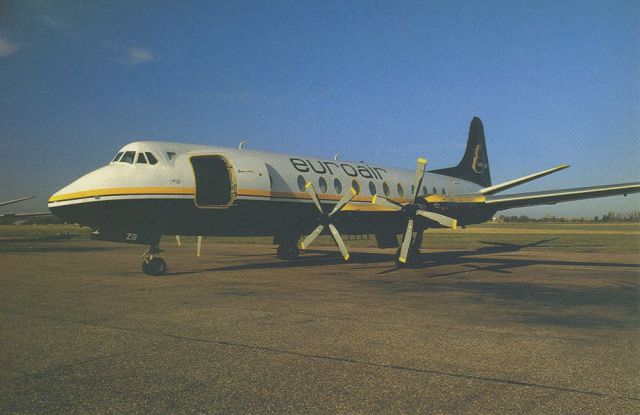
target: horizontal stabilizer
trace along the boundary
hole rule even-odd
[[[488,187],[483,188],[480,192],[485,195],[491,195],[511,188],[534,180],[545,176],[550,174],[570,167],[569,165],[560,165],[550,169],[512,180],[498,184]]]
[[[625,195],[640,192],[640,182],[608,185],[599,186],[565,189],[526,193],[487,196],[484,203],[499,210],[528,206],[550,204],[554,204],[560,202],[617,195]]]

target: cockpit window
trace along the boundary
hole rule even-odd
[[[126,153],[125,151],[120,161],[120,162],[132,164],[134,163],[135,155],[135,151],[127,151]]]
[[[117,162],[120,158],[122,156],[123,152],[118,152],[117,154],[112,161],[113,162]]]
[[[140,152],[139,154],[138,152],[137,163],[140,164],[147,164],[147,160],[144,154],[145,153]]]
[[[174,152],[168,152],[166,153],[169,160],[173,160],[176,156],[176,153]]]
[[[145,152],[147,159],[150,165],[155,165],[158,161],[155,156],[151,153],[149,152]]]

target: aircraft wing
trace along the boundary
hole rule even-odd
[[[484,203],[494,207],[498,210],[502,210],[527,206],[551,204],[568,201],[609,196],[618,195],[625,195],[640,192],[640,182],[628,183],[598,186],[566,189],[504,195],[487,195]]]
[[[3,206],[20,202],[26,200],[32,199],[35,197],[31,196],[28,196],[30,197],[25,197],[17,199],[6,201],[4,201],[0,202],[0,206]]]
[[[41,216],[49,216],[54,215],[50,212],[37,212],[35,213],[16,213],[0,214],[0,218],[25,218]]]

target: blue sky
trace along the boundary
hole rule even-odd
[[[166,140],[232,146],[245,139],[251,148],[341,158],[412,168],[418,155],[428,157],[432,169],[456,164],[463,152],[469,123],[473,115],[484,120],[493,182],[503,181],[566,162],[573,168],[517,189],[529,191],[640,180],[640,5],[636,2],[380,2],[310,1],[156,2],[6,2],[0,4],[0,84],[1,200],[32,194],[39,198],[15,209],[44,210],[48,196],[75,178],[107,162],[124,143],[141,139]],[[637,210],[640,196],[628,196],[509,211],[513,214],[591,216],[613,210]]]

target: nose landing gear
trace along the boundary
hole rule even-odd
[[[165,274],[167,270],[167,266],[165,261],[161,257],[157,256],[161,251],[158,245],[153,245],[143,254],[142,271],[147,275],[156,276],[160,276]]]

